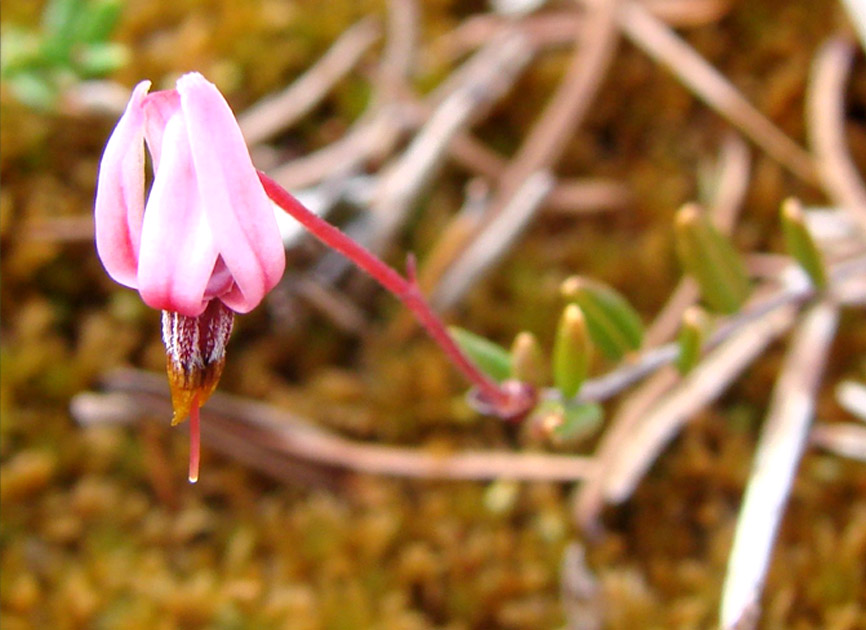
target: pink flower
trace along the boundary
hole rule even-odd
[[[281,278],[285,264],[285,254],[272,205],[253,166],[237,121],[217,88],[196,72],[180,77],[176,89],[148,94],[150,81],[139,83],[107,144],[99,170],[95,208],[96,243],[98,254],[110,276],[123,285],[137,289],[148,306],[163,310],[163,334],[174,414],[172,425],[190,417],[190,481],[198,479],[199,457],[199,408],[214,391],[225,364],[225,346],[231,333],[234,312],[247,312],[256,307]],[[154,173],[152,189],[145,203],[145,140],[152,159]]]
[[[285,256],[273,209],[253,166],[241,132],[231,110],[217,88],[198,73],[189,73],[177,80],[177,89],[148,94],[150,81],[139,82],[105,149],[99,171],[95,208],[96,243],[98,254],[110,276],[123,285],[137,289],[148,306],[190,317],[200,316],[210,300],[217,298],[235,312],[250,312],[277,283],[284,272]],[[146,203],[144,197],[145,168],[144,153],[145,139],[154,165],[153,185]]]

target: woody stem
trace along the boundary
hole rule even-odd
[[[300,223],[319,240],[345,256],[398,298],[416,317],[431,337],[461,372],[479,389],[480,393],[497,407],[504,408],[508,406],[509,396],[493,381],[488,377],[466,356],[449,335],[444,325],[421,294],[411,270],[409,279],[404,277],[337,228],[308,210],[276,182],[260,171],[259,177],[269,198]]]

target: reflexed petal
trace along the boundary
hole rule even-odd
[[[153,308],[176,312],[191,317],[198,316],[206,306],[203,297],[218,255],[198,191],[184,119],[175,115],[168,123],[164,133],[164,148],[161,158],[162,164],[155,178],[144,216],[138,274],[138,287],[144,301]]]
[[[144,116],[142,103],[150,86],[150,81],[143,81],[135,87],[126,109],[106,144],[99,170],[95,203],[95,231],[97,252],[109,275],[120,284],[135,288],[144,201]]]
[[[235,289],[220,298],[229,306],[240,313],[253,309],[280,279],[284,270],[285,256],[272,206],[259,180],[237,123],[228,105],[215,86],[195,72],[180,77],[177,84],[185,119],[188,125],[190,145],[202,202],[208,217],[214,241],[235,282]]]

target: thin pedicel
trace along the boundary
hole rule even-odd
[[[258,175],[269,198],[301,224],[312,234],[328,246],[344,255],[402,301],[407,308],[415,315],[433,339],[455,365],[478,390],[478,399],[485,410],[503,418],[510,418],[524,414],[533,407],[535,396],[530,388],[513,386],[509,383],[499,386],[481,371],[462,351],[447,332],[443,324],[424,298],[416,282],[414,258],[410,256],[407,265],[407,278],[402,276],[340,230],[311,212],[267,175],[259,171]]]

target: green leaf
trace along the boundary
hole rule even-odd
[[[808,275],[815,287],[822,289],[826,287],[827,281],[827,275],[825,265],[821,254],[806,226],[801,205],[796,199],[790,198],[783,202],[781,209],[781,220],[786,248],[788,252],[798,263]]]
[[[78,15],[84,8],[84,0],[49,0],[42,13],[42,29],[47,33],[51,35],[70,32]]]
[[[703,298],[709,307],[716,311],[728,314],[735,312],[741,307],[748,297],[751,289],[747,270],[743,261],[729,240],[717,230],[695,204],[687,204],[680,209],[675,220],[675,244],[680,261],[684,269],[697,281]]]
[[[69,63],[72,48],[76,40],[76,26],[79,16],[84,9],[83,0],[50,0],[43,13],[43,30],[45,34],[42,49],[42,54],[46,61],[53,65],[65,65]]]
[[[17,99],[28,106],[41,111],[49,111],[55,106],[58,95],[57,89],[48,77],[44,73],[38,72],[19,72],[8,80],[12,91]]]
[[[12,76],[18,72],[35,69],[41,65],[41,38],[35,33],[12,26],[4,27],[0,39],[0,74],[4,79]]]
[[[535,336],[531,332],[523,331],[516,336],[511,348],[511,377],[517,380],[536,386],[542,385],[545,381],[545,371],[544,360],[540,346]]]
[[[588,374],[591,349],[591,344],[584,315],[580,307],[576,304],[569,304],[565,309],[560,319],[554,344],[552,366],[554,384],[561,393],[564,399],[569,399],[575,397]]]
[[[480,370],[498,382],[502,381],[508,378],[511,372],[510,355],[505,348],[476,334],[455,326],[448,328],[450,334],[459,347],[476,363]]]
[[[106,42],[110,37],[119,20],[124,3],[120,0],[102,0],[90,2],[86,10],[78,35],[78,40],[87,43],[99,43]]]
[[[606,357],[612,360],[619,360],[627,353],[640,347],[643,340],[644,329],[639,315],[623,296],[608,285],[582,277],[575,276],[566,280],[562,286],[562,292],[565,298],[580,306],[585,318],[590,337]]]
[[[129,58],[128,50],[123,45],[107,43],[108,44],[94,44],[87,46],[76,60],[76,65],[81,74],[87,77],[99,77],[104,76],[121,67],[127,63]]]
[[[705,313],[698,307],[691,307],[683,314],[683,321],[677,337],[679,352],[676,362],[678,370],[684,375],[691,371],[700,358],[707,327],[707,319]]]
[[[572,404],[566,403],[563,408],[563,422],[553,430],[553,436],[558,443],[575,443],[595,433],[601,425],[603,418],[603,408],[598,403],[576,403]]]

